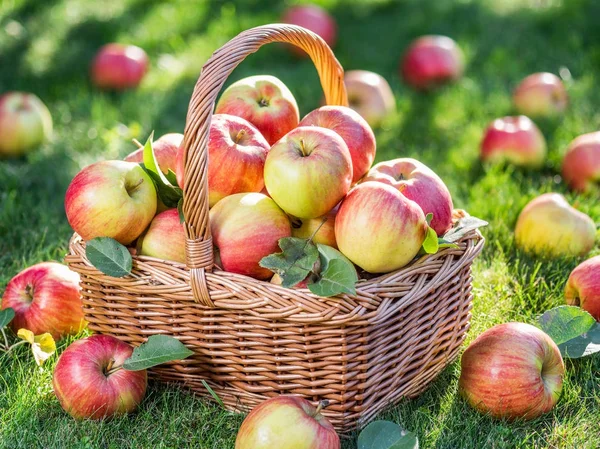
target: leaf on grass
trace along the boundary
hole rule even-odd
[[[424,251],[428,254],[434,254],[438,252],[439,248],[438,236],[434,229],[430,227],[428,227],[427,233],[424,241],[422,245]]]
[[[315,244],[308,239],[292,237],[286,237],[279,240],[279,246],[283,252],[269,255],[261,259],[260,266],[268,269],[281,276],[283,287],[290,288],[302,281],[311,273],[319,257],[319,253]]]
[[[45,361],[56,351],[56,345],[51,333],[46,333],[36,336],[35,337],[33,332],[24,328],[20,328],[17,333],[18,337],[30,343],[35,360],[38,366],[42,366]]]
[[[86,256],[92,265],[104,274],[114,277],[122,277],[131,274],[132,262],[132,258],[128,249],[123,245],[112,238],[108,237],[98,237],[86,242]]]
[[[6,326],[11,322],[15,315],[15,310],[9,307],[4,309],[0,310],[0,329],[5,327]]]
[[[419,445],[417,437],[414,433],[404,430],[395,423],[387,421],[374,421],[365,428],[360,434],[358,438],[358,449],[418,449]]]
[[[579,358],[591,355],[600,351],[600,323],[595,323],[590,330],[579,336],[559,345],[558,346],[564,358]]]
[[[208,384],[205,380],[202,379],[201,381],[203,385],[216,402],[224,409],[226,409],[225,405],[221,399],[216,393]]]
[[[586,311],[578,307],[565,305],[553,308],[547,311],[538,318],[539,327],[551,337],[558,346],[581,335],[590,330],[596,323],[595,319]]]
[[[177,206],[177,207],[179,218],[180,223],[184,223],[185,221],[183,210],[183,197],[178,201]]]
[[[143,164],[140,164],[153,181],[160,199],[167,207],[172,208],[176,207],[183,194],[182,190],[178,186],[175,175],[173,184],[172,182],[174,173],[171,170],[167,176],[161,171],[153,150],[153,145],[152,141],[153,137],[153,131],[145,144],[143,150]]]
[[[132,354],[123,364],[123,368],[130,371],[137,371],[147,369],[166,362],[185,359],[194,353],[176,338],[165,335],[151,335],[146,342],[135,348]]]
[[[456,226],[446,233],[443,237],[445,241],[451,242],[455,242],[461,239],[465,235],[473,230],[483,227],[488,225],[488,222],[472,216],[467,216],[461,219],[460,219]]]

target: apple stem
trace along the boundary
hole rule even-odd
[[[140,178],[137,183],[129,188],[126,188],[126,189],[129,195],[130,194],[136,191],[139,186],[144,182],[144,178]]]
[[[301,138],[300,141],[300,148],[303,155],[303,156],[307,156],[305,148],[305,143],[303,138]]]
[[[245,136],[246,132],[244,129],[241,129],[237,134],[235,139],[234,142],[236,144]]]
[[[29,301],[33,301],[33,288],[32,284],[27,284],[25,288],[25,292],[28,297]]]
[[[144,144],[143,146],[137,139],[133,138],[132,140],[134,144],[139,148],[137,149],[141,149],[144,148]]]
[[[122,368],[122,366],[120,365],[114,365],[115,361],[115,360],[111,358],[109,361],[107,366],[105,370],[105,375],[108,376],[116,372]]]
[[[323,409],[329,405],[329,400],[324,400],[320,401],[312,417],[316,417],[321,411]]]

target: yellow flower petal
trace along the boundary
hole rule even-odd
[[[34,341],[39,344],[41,350],[46,353],[49,353],[50,355],[56,351],[56,345],[54,339],[50,333],[45,333],[34,337]]]
[[[34,343],[34,336],[33,332],[27,329],[23,328],[22,328],[18,330],[17,335],[20,338],[27,341],[32,344]]]

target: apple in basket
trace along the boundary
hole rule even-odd
[[[50,137],[52,133],[52,118],[47,108],[38,97],[30,93],[16,92],[8,92],[0,96],[0,157],[15,157],[20,156],[37,147]]]
[[[305,219],[323,216],[339,203],[349,190],[352,179],[352,161],[348,146],[337,133],[328,129],[314,126],[303,126],[295,129],[286,135],[272,147],[267,156],[264,172],[265,185],[269,194],[284,211],[293,216]]]
[[[592,133],[585,134],[576,138],[570,143],[563,161],[562,168],[562,174],[564,179],[572,189],[582,192],[587,192],[600,187],[600,131]]]
[[[2,309],[11,307],[15,312],[15,316],[11,323],[11,327],[15,332],[24,327],[37,335],[48,332],[56,339],[68,334],[79,332],[86,325],[83,313],[78,274],[70,270],[67,266],[53,262],[46,262],[34,265],[24,270],[11,279],[6,287],[2,300]]]
[[[234,449],[341,449],[340,440],[332,425],[320,412],[321,407],[315,408],[305,399],[294,396],[278,396],[267,400],[255,407],[244,420],[238,432]]]
[[[539,196],[528,203],[519,215],[516,225],[515,236],[517,245],[527,251],[536,254],[555,257],[562,256],[584,256],[593,248],[596,235],[596,225],[590,217],[572,207],[563,196],[557,193],[547,193]]]
[[[338,134],[343,139],[347,146],[352,160],[353,174],[352,183],[355,183],[367,173],[373,162],[376,152],[376,142],[375,137],[368,123],[355,111],[347,107],[341,106],[324,106],[311,112],[302,119],[298,126],[316,126],[330,129]]]
[[[186,256],[185,245],[186,237],[183,225],[180,221],[178,209],[169,209],[158,214],[154,217],[147,230],[138,238],[136,246],[138,255],[147,256],[183,263],[186,263]]]
[[[351,190],[341,204],[335,222],[335,234],[339,250],[354,263],[366,271],[373,273],[384,273],[398,269],[408,264],[418,253],[425,239],[428,228],[425,215],[418,204],[402,195],[397,189],[381,182],[369,181],[358,185]]]
[[[179,133],[168,133],[153,142],[153,150],[160,169],[165,175],[168,174],[169,170],[170,170],[177,174],[177,166],[176,161],[178,149],[183,140],[183,135]],[[143,147],[126,156],[123,160],[130,162],[143,163]]]
[[[243,118],[255,126],[271,146],[287,133],[298,125],[299,119],[299,110],[295,99],[285,84],[275,77],[267,75],[258,75],[242,79],[229,86],[222,94],[216,106],[215,114],[229,114]]]
[[[463,354],[461,361],[461,372],[459,387],[464,397],[471,406],[484,413],[488,413],[495,417],[511,419],[520,418],[532,419],[551,410],[558,400],[561,393],[564,373],[564,364],[558,347],[550,337],[539,329],[528,324],[512,322],[495,326],[478,336]]]
[[[377,126],[389,115],[394,112],[396,107],[395,98],[391,89],[387,81],[380,75],[373,72],[362,70],[353,70],[345,73],[344,80],[346,87],[350,109],[351,108],[356,111],[373,127]]]
[[[282,17],[282,23],[297,25],[307,29],[318,35],[326,42],[329,47],[333,48],[337,40],[337,26],[335,20],[321,7],[314,5],[298,5],[290,7],[286,10]],[[307,54],[300,48],[294,45],[287,46],[292,52],[298,56],[306,56]]]
[[[111,43],[102,47],[96,55],[92,63],[91,70],[91,78],[93,83],[98,87],[103,89],[120,90],[137,87],[146,73],[148,66],[148,58],[144,50],[134,45],[124,45],[116,43]]]
[[[560,78],[551,73],[535,73],[524,78],[515,90],[513,94],[513,102],[518,112],[530,117],[537,117],[546,116],[548,117],[560,115],[568,106],[568,94]]]
[[[53,374],[53,383],[54,391],[63,409],[76,419],[102,419],[124,414],[135,410],[144,397],[147,385],[147,370],[131,371],[119,368],[127,358],[131,356],[134,348],[112,336],[97,334],[74,342],[61,354]]]
[[[453,204],[451,196],[446,186],[439,176],[423,163],[411,158],[400,158],[394,160],[382,162],[375,165],[361,182],[378,181],[387,184],[399,190],[405,197],[416,202],[426,215],[432,213],[433,217],[430,225],[440,237],[452,227],[452,218]]]
[[[310,219],[304,219],[292,218],[292,236],[300,238],[312,238],[313,242],[330,246],[337,249],[337,243],[335,237],[335,218],[339,209],[337,206],[324,216]]]
[[[565,296],[567,304],[578,306],[590,313],[596,320],[600,322],[600,256],[596,256],[585,261],[576,267],[570,275],[565,290]]]
[[[101,161],[86,167],[77,174],[67,189],[65,201],[66,216],[71,226],[85,241],[98,237],[111,237],[125,245],[131,243],[143,232],[153,219],[157,208],[157,194],[153,182],[143,169],[137,163],[122,161]]]

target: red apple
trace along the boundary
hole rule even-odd
[[[327,43],[329,47],[333,48],[337,40],[337,26],[334,19],[325,10],[318,6],[310,5],[303,5],[293,6],[287,9],[284,14],[281,21],[284,23],[296,25],[303,27],[313,32],[318,35]],[[289,45],[288,47],[292,52],[298,56],[308,56],[305,52],[297,46]]]
[[[524,78],[515,90],[513,94],[513,101],[518,112],[530,117],[553,116],[559,115],[565,110],[568,105],[568,94],[560,78],[551,73],[535,73]]]
[[[585,261],[576,267],[569,276],[565,291],[566,304],[578,306],[590,313],[596,320],[600,322],[600,256],[596,256]]]
[[[424,213],[418,204],[402,195],[398,190],[384,183],[371,181],[357,185],[351,190],[341,204],[335,222],[335,235],[339,250],[354,263],[366,271],[373,273],[381,273],[393,271],[407,265],[418,253],[424,241],[428,229]]]
[[[153,182],[143,169],[136,163],[121,161],[101,161],[88,166],[78,173],[72,181],[66,193],[65,204],[67,218],[72,228],[86,241],[98,237],[111,237],[126,245],[136,239],[146,228],[154,217],[157,206],[157,194]]]
[[[270,278],[273,273],[269,270],[258,265],[263,257],[281,251],[278,245],[279,239],[291,236],[291,225],[288,217],[271,198],[259,193],[240,193],[225,197],[210,210],[210,223],[213,242],[219,253],[222,268],[226,271],[242,274],[264,280]]]
[[[144,50],[136,46],[130,45],[124,45],[116,43],[111,43],[102,47],[96,55],[92,63],[91,70],[91,74],[92,82],[98,87],[103,89],[122,90],[129,88],[137,87],[146,73],[148,66],[148,58]]]
[[[137,254],[144,256],[148,256],[182,263],[186,263],[186,256],[185,245],[186,237],[183,225],[180,221],[178,209],[168,209],[155,216],[146,232],[139,237],[137,243]]]
[[[331,210],[348,192],[352,179],[352,160],[347,145],[337,133],[325,128],[304,126],[294,129],[272,147],[267,156],[264,172],[265,185],[270,195],[285,212],[293,216],[306,219],[322,216]]]
[[[341,106],[323,106],[305,116],[299,124],[300,127],[305,126],[316,126],[330,129],[338,134],[345,142],[349,150],[352,161],[353,172],[352,183],[356,183],[361,178],[369,171],[375,157],[376,151],[376,143],[374,134],[367,122],[355,111],[347,107]]]
[[[38,97],[30,93],[16,92],[8,92],[0,96],[0,158],[20,156],[37,147],[49,138],[52,133],[52,118],[47,108]]]
[[[54,391],[63,409],[76,419],[104,419],[134,411],[144,397],[147,385],[147,370],[135,371],[127,371],[121,367],[125,360],[131,356],[134,348],[114,337],[106,335],[93,335],[74,342],[63,352],[58,361],[53,374],[53,383]]]
[[[459,386],[464,397],[471,406],[484,413],[488,413],[497,418],[513,419],[518,418],[532,419],[550,411],[559,399],[564,375],[564,364],[558,347],[549,336],[537,328],[528,324],[512,322],[495,326],[481,334],[467,349],[462,356]]]
[[[457,80],[462,76],[464,69],[464,55],[454,40],[445,36],[430,35],[421,37],[412,42],[401,61],[401,72],[405,82],[417,89],[428,89],[444,83]]]
[[[600,131],[579,136],[570,143],[563,161],[562,170],[562,174],[564,179],[572,189],[582,192],[591,191],[596,187],[600,186]]]
[[[380,75],[373,72],[362,70],[355,70],[346,72],[344,77],[348,98],[350,108],[356,111],[373,127],[378,126],[386,117],[394,112],[396,108],[395,98],[391,89],[387,81]]]
[[[254,408],[243,422],[238,432],[234,449],[340,449],[340,440],[332,425],[320,412],[320,407],[315,409],[308,401],[302,398],[293,396],[278,396],[265,401]]]
[[[152,143],[155,156],[161,171],[166,175],[170,170],[177,174],[177,165],[176,161],[178,149],[183,140],[183,135],[179,133],[167,133]],[[143,149],[141,148],[126,156],[123,160],[130,162],[143,163]]]
[[[335,237],[335,218],[338,211],[338,207],[336,207],[323,216],[311,219],[302,219],[294,218],[292,221],[292,236],[300,238],[312,238],[313,242],[330,246],[337,249],[337,243]]]
[[[430,224],[439,236],[444,235],[452,226],[452,219],[453,203],[450,193],[441,178],[423,163],[411,158],[401,158],[393,160],[377,163],[362,181],[379,181],[398,189],[405,197],[416,202],[426,215],[432,212],[433,218]]]
[[[11,279],[7,286],[2,299],[2,309],[11,307],[15,312],[15,316],[10,326],[15,332],[24,327],[37,335],[48,332],[56,339],[68,334],[77,333],[85,327],[85,323],[80,294],[79,275],[64,265],[53,262],[46,262],[34,265],[24,270]]]
[[[481,157],[483,161],[500,162],[506,161],[520,166],[539,167],[544,163],[546,156],[546,143],[544,137],[536,125],[527,116],[518,116],[516,117],[505,117],[494,120],[486,130],[481,145]]]
[[[229,114],[243,118],[255,126],[266,139],[271,146],[291,130],[297,126],[299,121],[299,113],[297,103],[289,89],[278,79],[272,76],[264,75],[258,75],[245,78],[234,83],[223,92],[216,106],[215,114]]]

